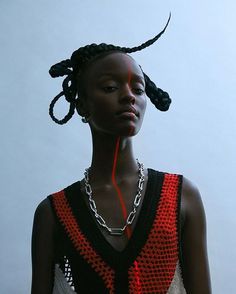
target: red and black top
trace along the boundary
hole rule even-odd
[[[119,294],[134,293],[155,293],[166,294],[173,279],[178,261],[182,262],[180,243],[180,203],[182,180],[182,176],[178,175],[159,172],[148,168],[148,182],[139,216],[135,227],[126,247],[121,252],[114,249],[101,233],[94,220],[82,194],[79,181],[61,191],[49,196],[50,201],[58,223],[59,231],[57,243],[58,245],[55,263],[59,265],[70,285],[74,288],[75,292],[80,294],[95,293],[115,293]]]

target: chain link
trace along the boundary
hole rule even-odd
[[[102,216],[98,213],[95,201],[92,197],[92,189],[90,184],[89,183],[89,177],[88,172],[89,174],[89,169],[85,169],[85,174],[84,172],[85,178],[85,190],[88,197],[90,209],[94,212],[95,217],[99,225],[106,229],[111,235],[117,235],[119,236],[123,234],[127,226],[132,224],[135,218],[138,206],[140,205],[143,187],[144,177],[144,165],[139,163],[138,159],[136,159],[139,167],[139,173],[138,190],[136,195],[134,199],[133,208],[131,212],[129,214],[126,220],[126,222],[123,228],[112,228],[108,227],[105,221]]]

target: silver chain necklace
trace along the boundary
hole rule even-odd
[[[142,196],[141,191],[143,190],[144,174],[144,165],[139,163],[138,159],[136,159],[139,167],[139,175],[138,188],[137,193],[134,199],[133,208],[132,210],[127,217],[125,225],[121,228],[114,228],[108,227],[105,221],[102,216],[98,213],[95,201],[92,197],[92,189],[90,184],[89,183],[89,175],[88,173],[90,168],[86,169],[84,174],[85,176],[85,190],[88,197],[90,209],[92,210],[99,225],[106,229],[109,233],[111,235],[121,236],[124,232],[127,226],[132,224],[135,218],[138,206],[140,205],[141,197]]]

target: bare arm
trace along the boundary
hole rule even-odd
[[[209,269],[207,253],[206,226],[206,219],[204,209],[199,191],[190,181],[184,178],[183,181],[181,212],[184,216],[184,222],[182,230],[182,242],[183,264],[183,277],[186,290],[188,294],[210,294],[211,292],[210,274]]]
[[[53,284],[54,269],[53,267],[54,263],[55,245],[54,247],[55,231],[55,222],[52,210],[48,199],[45,199],[40,203],[35,212],[34,219],[32,235],[32,283],[31,294],[52,294]]]

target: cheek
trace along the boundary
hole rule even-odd
[[[106,126],[109,124],[113,124],[114,122],[114,117],[117,110],[114,103],[111,101],[115,101],[114,97],[107,97],[103,95],[96,92],[90,91],[88,91],[88,96],[87,96],[89,103],[89,107],[91,118],[91,122],[98,127]]]
[[[142,115],[144,115],[146,110],[147,104],[147,97],[148,96],[144,95],[142,101],[141,99],[140,109],[142,113]]]
[[[149,98],[145,95],[144,102],[145,108],[146,110],[147,103],[147,99]]]
[[[88,95],[89,106],[91,110],[91,113],[98,115],[101,115],[110,111],[111,111],[112,107],[111,103],[108,102],[110,102],[109,99],[105,99],[102,95],[90,95],[89,97]]]

